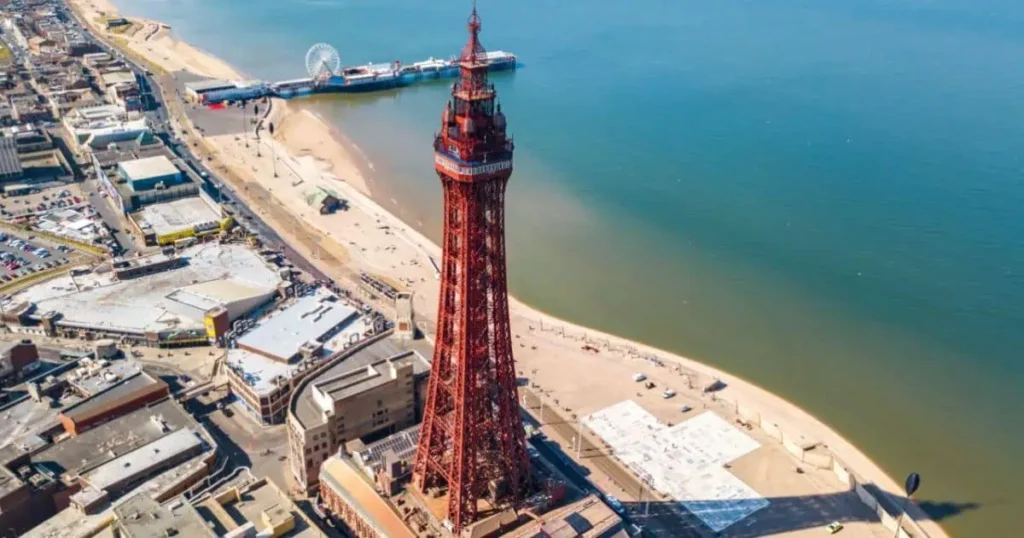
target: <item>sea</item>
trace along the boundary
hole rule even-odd
[[[805,408],[850,439],[898,481],[913,471],[923,478],[915,499],[954,536],[1023,536],[1018,519],[1024,507],[1024,197],[1024,3],[1008,0],[514,0],[478,0],[484,47],[517,53],[523,67],[493,77],[516,144],[516,170],[509,185],[507,222],[510,286],[517,298],[553,315],[683,354],[739,375]],[[464,44],[470,0],[116,0],[123,13],[166,21],[178,36],[265,80],[305,77],[305,51],[320,41],[336,47],[344,65],[452,56]],[[440,235],[441,189],[432,169],[431,142],[450,89],[444,82],[366,96],[325,96],[301,102],[346,133],[372,163],[374,196],[432,239]]]

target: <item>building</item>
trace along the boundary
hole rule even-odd
[[[493,84],[489,84],[486,52],[478,39],[481,26],[475,7],[468,23],[469,39],[459,58],[460,79],[452,85],[451,98],[441,116],[441,126],[434,140],[435,168],[444,190],[445,215],[458,215],[459,219],[446,219],[444,227],[440,303],[431,376],[414,473],[414,487],[424,495],[441,490],[446,497],[446,517],[457,534],[477,520],[479,502],[487,499],[492,506],[515,507],[528,495],[529,469],[524,428],[521,421],[509,318],[504,227],[505,188],[512,172],[514,147]],[[487,379],[488,383],[457,383],[467,379]]]
[[[358,538],[414,538],[417,536],[407,526],[403,517],[389,503],[382,499],[373,486],[358,470],[350,460],[342,456],[334,456],[324,462],[319,472],[319,489],[321,501],[330,512],[345,523],[351,534]]]
[[[29,305],[18,321],[22,332],[34,331],[69,337],[111,338],[157,347],[177,347],[191,345],[208,345],[207,314],[221,307],[230,322],[274,300],[281,293],[279,273],[256,253],[241,245],[208,243],[183,249],[178,256],[157,255],[153,257],[125,260],[111,271],[64,275],[30,287],[14,295],[13,302]]]
[[[143,493],[138,493],[113,509],[114,518],[113,527],[116,531],[115,536],[123,538],[216,538],[220,537],[211,530],[195,508],[189,502],[177,501],[163,505]]]
[[[217,445],[201,425],[172,399],[166,398],[147,406],[141,407],[74,436],[58,435],[64,429],[50,426],[33,430],[39,432],[0,449],[0,465],[8,479],[6,488],[0,488],[0,505],[11,509],[0,512],[0,522],[4,528],[22,532],[69,508],[76,509],[81,519],[107,501],[115,501],[144,484],[152,484],[147,493],[151,498],[166,499],[181,492],[208,475]]]
[[[186,96],[192,101],[196,103],[202,102],[205,94],[215,91],[228,90],[236,88],[236,84],[230,81],[218,79],[210,79],[208,80],[189,82],[185,84]]]
[[[165,146],[157,140],[148,141],[138,141],[110,143],[92,149],[91,154],[92,167],[103,188],[114,202],[126,213],[133,212],[146,205],[200,195],[199,183],[201,179],[192,172]],[[121,164],[129,161],[144,160],[160,156],[170,161],[180,173],[174,185],[160,184],[153,185],[160,188],[143,189],[145,182],[140,184],[140,189],[136,190],[130,179],[123,175]]]
[[[37,347],[31,340],[25,339],[15,343],[5,343],[0,349],[0,387],[7,386],[24,378],[26,374],[33,372],[39,360],[39,353]]]
[[[123,372],[113,372],[108,370],[98,374],[90,374],[88,367],[83,366],[84,371],[81,375],[104,375],[110,385],[105,387],[101,394],[94,395],[83,401],[69,406],[62,410],[58,417],[67,435],[76,436],[91,428],[118,417],[126,413],[166,398],[170,393],[168,384],[138,368],[125,368]],[[130,364],[122,362],[118,364]]]
[[[80,153],[84,153],[93,149],[105,147],[111,143],[125,142],[149,143],[154,138],[145,117],[132,118],[128,111],[118,105],[99,105],[73,109],[63,118],[62,123],[73,150]]]
[[[284,537],[289,538],[321,538],[325,536],[309,518],[291,500],[275,483],[263,477],[243,486],[235,486],[210,495],[207,499],[197,504],[198,512],[216,536],[248,536],[272,538]]]
[[[182,239],[213,234],[229,228],[233,222],[230,216],[225,216],[220,206],[211,203],[205,194],[146,206],[138,212],[128,216],[130,220],[148,245],[170,245]]]
[[[552,537],[609,538],[625,538],[629,536],[622,518],[611,508],[595,495],[591,494],[577,501],[543,514],[531,522],[503,535],[506,538],[534,538],[539,536]]]
[[[5,136],[0,136],[0,183],[7,183],[24,180],[24,173],[15,139]]]
[[[299,485],[309,491],[316,490],[321,464],[341,449],[348,441],[369,440],[415,425],[422,409],[425,385],[430,366],[424,355],[430,349],[425,343],[402,341],[381,335],[332,359],[325,367],[299,386],[289,408],[289,458],[292,474]]]
[[[165,156],[154,156],[120,163],[118,167],[121,177],[125,179],[135,191],[139,191],[170,187],[182,182],[183,173]]]
[[[366,319],[354,308],[330,292],[319,290],[315,293],[297,298],[263,320],[255,327],[235,339],[225,362],[229,382],[233,393],[256,419],[265,424],[276,424],[284,421],[289,399],[296,384],[318,368],[321,362],[335,350],[339,351],[363,338],[370,330]]]

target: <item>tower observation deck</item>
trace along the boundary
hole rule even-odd
[[[435,168],[443,187],[444,210],[443,251],[436,344],[414,470],[414,486],[422,492],[437,491],[447,496],[447,518],[456,533],[473,522],[482,510],[518,504],[525,493],[529,473],[524,431],[520,418],[509,322],[504,225],[504,202],[506,186],[513,169],[513,143],[493,85],[489,82],[485,51],[479,40],[481,23],[474,6],[468,25],[469,39],[459,58],[459,80],[452,85],[451,97],[442,114],[440,129],[434,140]]]

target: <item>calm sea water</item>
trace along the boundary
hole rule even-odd
[[[894,477],[916,470],[924,476],[919,499],[956,536],[1019,536],[1024,443],[1024,163],[1024,5],[1006,0],[714,1],[480,0],[484,46],[517,52],[525,68],[495,79],[517,143],[517,169],[510,188],[508,229],[512,289],[521,299],[553,314],[679,352],[737,373],[807,408],[863,448]],[[347,64],[451,55],[463,44],[469,0],[121,0],[124,11],[170,22],[178,34],[262,79],[304,77],[303,54],[314,41],[331,42]],[[307,105],[338,124],[364,149],[387,182],[374,187],[397,201],[405,219],[438,237],[439,185],[431,170],[430,139],[446,97],[445,83],[371,97],[316,99]]]

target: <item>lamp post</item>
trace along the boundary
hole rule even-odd
[[[577,460],[581,460],[581,451],[583,439],[582,436],[582,416],[577,419],[578,424],[577,437],[576,442],[577,440]]]
[[[260,145],[259,128],[256,131],[256,140],[257,158],[261,157],[260,150]],[[254,105],[254,115],[258,123],[259,112],[259,108],[258,103]],[[256,124],[259,125],[259,123]]]
[[[903,500],[899,517],[898,516],[894,537],[898,538],[901,527],[902,520],[906,512],[907,506],[913,494],[916,492],[920,485],[920,474],[913,472],[908,475],[905,484],[905,491],[906,495]]]
[[[245,100],[242,100],[241,104],[242,112],[243,137],[245,143],[245,147],[248,148],[249,146],[247,134],[247,130],[246,113],[247,104]]]
[[[648,491],[650,488],[650,483],[651,475],[644,471],[638,471],[638,476],[640,480],[640,491],[638,501],[643,502],[644,504],[644,516],[648,516],[649,510],[650,495],[649,491],[646,499],[644,498],[645,488],[646,485]]]
[[[269,126],[270,140],[269,144],[271,148],[272,153],[273,173],[274,178],[278,177],[276,170],[276,153],[274,143],[274,131],[275,127],[273,122],[269,122]]]

